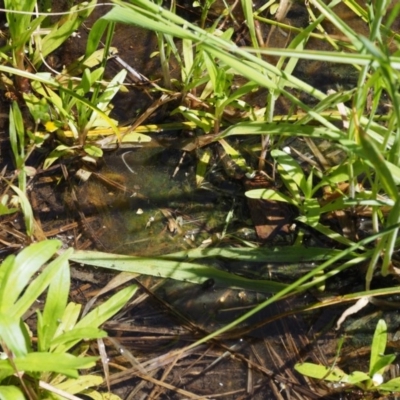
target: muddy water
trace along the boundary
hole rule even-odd
[[[106,177],[119,180],[132,194],[127,194],[108,190],[96,181],[88,182],[82,189],[90,194],[89,201],[98,209],[104,228],[104,233],[101,239],[108,251],[145,256],[155,256],[179,250],[188,249],[199,246],[203,241],[208,240],[215,234],[222,231],[227,212],[237,206],[232,195],[239,186],[231,185],[229,192],[218,194],[213,190],[195,188],[195,158],[187,154],[182,158],[184,152],[168,149],[157,148],[153,149],[137,149],[118,152],[104,157],[105,165],[100,173]],[[235,221],[230,225],[235,225]]]

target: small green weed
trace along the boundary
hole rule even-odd
[[[394,354],[384,355],[387,341],[387,326],[383,319],[379,320],[372,340],[370,360],[368,373],[360,371],[354,371],[348,374],[344,372],[339,368],[334,365],[330,367],[319,365],[312,363],[306,363],[296,364],[295,369],[302,374],[313,378],[341,384],[349,387],[356,386],[364,391],[397,392],[400,390],[400,378],[394,378],[384,383],[384,373],[388,367],[393,363],[396,358]]]
[[[0,400],[17,399],[49,399],[49,393],[57,389],[70,394],[87,393],[92,397],[97,393],[88,388],[99,385],[104,380],[98,375],[80,375],[79,370],[93,368],[98,357],[87,357],[88,347],[83,342],[93,339],[106,337],[106,333],[98,327],[119,311],[134,294],[137,288],[134,284],[122,290],[83,317],[79,318],[81,306],[68,300],[70,285],[70,275],[68,259],[71,255],[72,249],[66,251],[52,261],[50,261],[61,246],[61,242],[57,240],[50,240],[30,245],[16,256],[8,256],[0,266],[0,341],[2,352],[0,362]],[[31,332],[23,319],[24,314],[37,303],[47,288],[47,294],[42,309],[37,311],[37,322],[36,331]],[[60,399],[58,395],[52,394],[53,398]]]

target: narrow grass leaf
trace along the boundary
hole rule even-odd
[[[233,259],[248,262],[283,263],[290,263],[313,262],[327,260],[340,253],[340,250],[323,248],[309,248],[301,246],[287,246],[285,247],[261,248],[212,248],[185,250],[163,256],[163,258],[168,259],[182,260],[221,257],[228,260]],[[353,257],[354,255],[348,256]]]
[[[214,268],[199,264],[164,259],[133,257],[135,256],[125,256],[107,253],[84,251],[76,251],[70,259],[77,262],[109,269],[113,270],[131,272],[158,277],[169,278],[182,281],[201,284],[211,278],[219,285],[232,288],[253,290],[264,292],[275,292],[285,287],[287,285],[267,280],[252,280],[239,276]]]
[[[365,154],[366,159],[374,165],[375,173],[378,175],[387,194],[395,201],[398,197],[398,191],[394,180],[391,172],[386,164],[385,159],[383,155],[378,148],[373,142],[371,138],[361,129],[359,133],[359,138]]]

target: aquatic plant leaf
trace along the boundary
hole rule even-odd
[[[295,364],[295,370],[304,375],[317,379],[321,379],[334,382],[339,382],[347,379],[348,375],[337,367],[331,368],[324,366],[305,362],[307,363]],[[367,374],[366,376],[368,379],[369,377]]]
[[[382,355],[373,367],[372,369],[373,373],[373,377],[375,375],[383,375],[387,367],[391,365],[395,360],[397,355],[391,354],[387,355]]]
[[[48,240],[33,244],[23,250],[14,258],[7,257],[6,261],[11,260],[2,264],[2,278],[0,282],[0,312],[7,313],[11,310],[15,302],[28,284],[32,277],[55,253],[61,246],[60,240]]]
[[[49,275],[49,271],[53,269],[58,272],[47,278],[51,280],[47,294],[42,317],[40,318],[41,324],[38,323],[38,351],[46,351],[50,348],[50,343],[57,329],[59,322],[63,315],[67,305],[70,287],[70,272],[68,260],[69,255],[73,249],[70,249],[61,255],[49,265],[43,273],[32,283],[28,289],[27,292],[32,288],[32,294],[36,294],[38,298],[40,291],[31,286],[36,285],[40,278],[43,281],[42,286],[44,286],[46,282],[44,277],[42,278],[43,275]]]
[[[0,336],[1,340],[15,357],[23,357],[27,355],[30,350],[29,337],[27,333],[26,328],[21,320],[10,313],[0,313]]]
[[[199,158],[196,164],[196,187],[200,187],[203,182],[204,181],[208,165],[211,158],[212,151],[211,148],[206,148]]]
[[[245,192],[245,196],[252,199],[257,199],[272,200],[284,202],[297,206],[298,204],[297,202],[290,197],[285,195],[282,193],[272,189],[253,189]]]
[[[373,339],[371,346],[371,350],[369,370],[369,375],[372,377],[374,374],[379,372],[379,364],[378,364],[380,359],[384,354],[386,348],[387,340],[387,327],[386,322],[382,319],[380,319],[377,324],[374,334]],[[378,365],[378,370],[376,366]]]
[[[285,184],[290,191],[298,197],[298,192],[297,188],[293,188],[292,182],[296,184],[299,189],[303,192],[303,194],[307,192],[306,181],[303,170],[302,170],[297,162],[290,155],[283,151],[277,149],[271,150],[271,155],[282,168],[285,172],[285,174],[281,176]]]
[[[53,337],[57,337],[65,332],[70,331],[74,328],[79,317],[82,306],[73,302],[70,302],[65,309],[62,317],[59,323],[56,331]]]
[[[68,256],[72,253],[72,249],[68,249],[67,251],[58,257],[45,267],[39,276],[36,277],[28,286],[21,297],[16,302],[13,308],[13,313],[20,318],[45,290],[49,285],[54,284],[57,274],[59,279],[64,282],[64,286],[58,293],[60,301],[63,295],[66,297],[69,289],[69,271]],[[53,314],[50,318],[54,318]]]
[[[118,395],[111,393],[101,393],[97,391],[93,390],[87,390],[84,392],[85,396],[89,397],[94,400],[123,400]]]
[[[52,381],[53,386],[60,390],[62,390],[70,394],[75,394],[80,393],[86,390],[91,387],[96,386],[96,387],[102,384],[104,380],[101,376],[95,375],[81,375],[76,379],[67,379],[62,382],[54,384]]]
[[[89,155],[93,157],[101,157],[103,156],[103,152],[98,146],[90,144],[87,144],[83,146],[84,151]]]
[[[78,377],[77,369],[86,369],[95,366],[95,361],[99,358],[95,357],[77,357],[71,354],[65,353],[52,353],[34,352],[28,354],[24,357],[15,357],[13,361],[19,371],[42,372],[57,372],[73,378]],[[7,360],[0,360],[0,369],[13,369],[9,361]]]
[[[58,345],[55,351],[60,352],[64,352],[72,347],[82,339],[80,336],[82,329],[91,328],[97,328],[106,321],[118,312],[129,300],[133,296],[137,290],[137,285],[131,285],[121,290],[106,301],[94,309],[76,323],[74,323],[68,331],[71,331],[68,337],[68,343],[63,342],[62,344]],[[99,337],[104,337],[102,330],[92,331],[96,338]],[[61,330],[58,328],[57,333],[62,334],[67,331]],[[73,340],[71,338],[75,334],[77,339]],[[79,317],[75,313],[76,318]]]
[[[381,391],[400,392],[400,377],[389,380],[389,381],[378,386],[378,389]]]
[[[199,264],[158,258],[150,258],[120,255],[108,253],[85,251],[76,251],[70,258],[70,260],[113,270],[131,272],[158,277],[170,278],[177,280],[201,284],[211,278],[219,285],[234,288],[251,290],[263,292],[276,292],[286,287],[288,285],[266,280],[252,280],[217,269]]]
[[[84,59],[88,58],[96,51],[102,37],[109,23],[109,22],[101,18],[97,20],[96,20],[94,24],[91,26],[86,45],[85,57]]]
[[[372,378],[369,375],[361,371],[355,371],[350,374],[346,375],[342,380],[341,382],[351,384],[356,384],[362,382],[368,381]]]
[[[192,71],[194,60],[193,54],[194,50],[193,47],[193,43],[191,40],[187,39],[183,39],[182,42],[182,48],[183,58],[184,62],[182,68],[181,67],[182,81],[185,83],[189,83],[190,77],[191,73],[192,75]]]
[[[26,400],[26,399],[23,393],[20,388],[19,388],[15,386],[8,385],[10,386],[0,386],[0,400],[11,400],[9,399],[18,400]]]
[[[58,346],[63,345],[70,348],[70,343],[74,344],[80,341],[87,339],[94,339],[107,337],[107,332],[103,330],[93,327],[86,327],[82,328],[75,328],[70,331],[65,332],[51,340],[50,346],[57,351],[59,350]]]
[[[60,158],[64,156],[73,154],[74,150],[70,147],[65,145],[59,145],[53,150],[51,152],[45,160],[43,165],[43,169],[45,170],[47,169],[55,162]]]

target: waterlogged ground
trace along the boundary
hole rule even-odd
[[[398,351],[396,331],[400,323],[397,310],[390,312],[371,304],[361,313],[345,322],[345,331],[336,332],[333,326],[346,305],[303,315],[298,313],[273,322],[275,316],[323,299],[324,292],[311,293],[293,300],[284,300],[260,313],[225,336],[184,354],[175,353],[182,347],[231,321],[271,295],[216,286],[212,280],[201,286],[185,282],[163,281],[143,276],[137,279],[143,287],[134,302],[104,327],[121,344],[114,349],[112,343],[107,343],[108,356],[112,360],[110,379],[112,390],[124,399],[160,398],[165,399],[200,398],[248,399],[331,398],[366,398],[355,392],[334,395],[323,383],[306,381],[292,369],[297,360],[309,360],[326,365],[331,365],[340,335],[344,332],[348,335],[338,363],[346,372],[356,368],[367,371],[369,345],[377,320],[384,314],[390,329],[390,351]],[[243,240],[251,242],[256,239],[241,184],[226,178],[219,164],[212,168],[201,187],[196,185],[196,154],[186,154],[176,149],[146,148],[121,149],[106,154],[100,168],[88,167],[94,172],[87,181],[72,178],[80,212],[84,213],[89,229],[80,222],[67,229],[66,225],[77,218],[77,205],[71,194],[71,187],[40,180],[35,194],[37,211],[45,231],[78,248],[90,248],[120,254],[155,256],[219,242],[224,235],[224,245],[241,245]],[[114,43],[122,59],[152,80],[161,80],[158,58],[150,56],[156,49],[156,37],[152,34],[132,27],[117,26]],[[354,84],[355,78],[353,68],[305,61],[299,63],[296,75],[323,90]],[[206,261],[213,266],[248,277],[283,280],[292,279],[295,274],[312,268],[313,264],[289,266],[241,263],[233,260],[229,263],[217,259]],[[131,86],[128,93],[118,95],[113,115],[122,121],[130,121],[154,102],[146,87]],[[84,303],[109,282],[111,275],[87,267],[74,269],[74,300]],[[72,38],[57,55],[60,65],[67,65],[83,53],[88,31],[81,28],[78,38]],[[356,274],[326,287],[326,293],[341,295],[349,288],[362,287],[360,276]],[[301,28],[309,23],[303,6],[296,3],[284,22]],[[278,30],[268,44],[272,47],[284,47],[289,39]],[[169,118],[164,108],[147,122],[164,122]],[[365,32],[365,25],[356,18],[348,22],[360,33]],[[140,372],[124,354],[129,353],[142,365]],[[254,102],[265,102],[265,91],[254,94]],[[313,39],[309,45],[320,50],[329,47]],[[111,60],[108,72],[111,77],[119,67]],[[280,113],[287,111],[288,106],[283,102],[277,106]],[[188,5],[185,10],[193,19],[198,17]],[[227,225],[227,214],[232,211],[234,216]],[[333,34],[337,33],[327,24],[326,29]],[[101,15],[100,11],[94,14],[93,20]],[[243,19],[238,12],[237,18],[239,22]],[[176,388],[188,391],[179,393]]]

